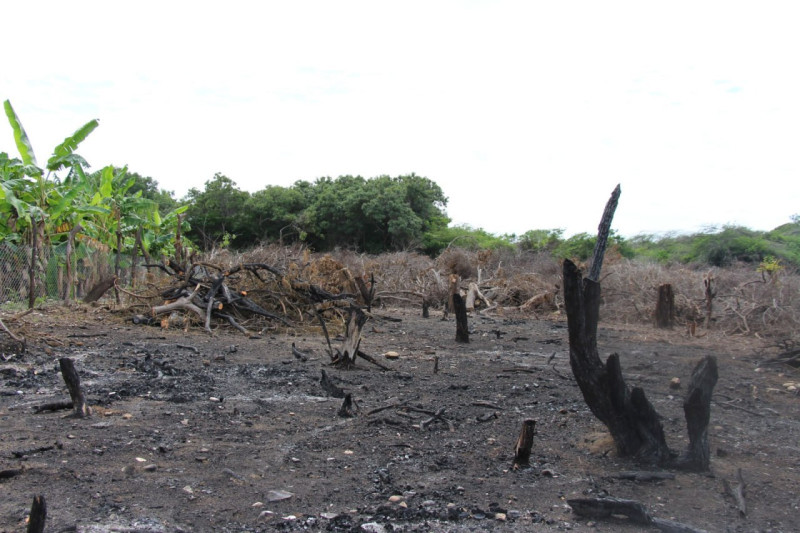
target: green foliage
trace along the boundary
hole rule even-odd
[[[592,255],[597,238],[586,233],[579,233],[557,244],[553,250],[553,254],[556,258],[583,261],[587,260]]]
[[[423,239],[421,248],[423,252],[431,256],[437,256],[450,246],[470,250],[481,250],[485,249],[498,250],[505,249],[510,250],[515,248],[511,238],[494,235],[480,228],[473,228],[467,225],[460,225],[452,227],[443,226],[426,232]]]
[[[239,190],[234,181],[220,173],[216,173],[213,179],[206,181],[204,191],[193,188],[189,191],[185,200],[189,206],[186,212],[186,217],[191,229],[189,235],[201,245],[203,249],[210,250],[222,242],[223,238],[227,235],[230,242],[237,243],[236,235],[244,217],[243,210],[250,193]]]
[[[330,250],[337,247],[351,248],[372,253],[416,247],[421,242],[426,231],[445,227],[448,221],[443,211],[447,200],[439,186],[427,179],[413,174],[399,177],[382,176],[368,180],[358,176],[324,177],[313,182],[299,181],[290,187],[269,186],[252,194],[238,190],[234,181],[218,173],[213,180],[206,182],[205,190],[191,189],[186,199],[190,206],[186,214],[192,228],[192,234],[207,250],[218,245],[225,235],[235,235],[230,244],[238,249],[264,242],[279,242],[286,243],[302,240],[318,250]]]
[[[707,231],[690,235],[670,235],[659,238],[647,235],[635,237],[628,242],[636,256],[648,258],[663,263],[677,262],[684,263],[704,263],[715,266],[727,266],[737,262],[762,263],[768,256],[800,267],[800,222],[794,221],[767,232],[756,231],[737,226],[726,226],[721,229],[711,228]]]
[[[516,239],[517,244],[521,250],[526,251],[540,252],[547,251],[551,252],[562,242],[562,238],[564,231],[563,229],[539,229],[535,230],[529,230]]]

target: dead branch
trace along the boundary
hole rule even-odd
[[[453,423],[449,420],[443,417],[444,411],[445,413],[445,408],[440,408],[429,418],[420,422],[419,426],[421,430],[424,430],[430,425],[437,421],[440,421],[447,424],[449,431],[453,432],[455,429]]]
[[[625,471],[607,477],[616,479],[629,480],[640,482],[668,480],[675,479],[675,474],[668,472],[629,471]]]
[[[737,468],[737,480],[739,483],[733,490],[726,479],[722,479],[723,486],[726,494],[730,496],[735,500],[740,516],[744,518],[747,514],[747,508],[745,498],[745,493],[746,485],[744,481],[741,468]]]
[[[359,349],[357,353],[358,356],[375,365],[385,371],[394,371],[394,369],[384,365],[376,360],[375,358],[365,353]]]

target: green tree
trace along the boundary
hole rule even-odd
[[[248,244],[256,244],[260,242],[277,242],[284,244],[301,239],[304,235],[302,227],[303,219],[303,213],[307,206],[308,199],[302,190],[295,188],[289,188],[278,186],[269,186],[250,195],[244,205],[243,222],[239,232],[242,241]]]
[[[193,187],[188,193],[185,199],[189,206],[186,212],[187,221],[191,227],[190,235],[204,250],[210,250],[224,242],[230,241],[234,245],[238,244],[236,239],[237,233],[242,227],[243,209],[249,196],[248,192],[239,190],[234,181],[220,173],[216,173],[213,179],[206,181],[203,192]]]
[[[535,230],[529,230],[517,238],[516,242],[520,249],[524,251],[542,252],[543,251],[553,251],[563,240],[564,229],[537,229]]]

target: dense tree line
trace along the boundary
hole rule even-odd
[[[374,253],[419,247],[426,233],[448,226],[449,220],[443,211],[448,200],[439,186],[429,179],[413,174],[395,177],[384,176],[368,179],[358,176],[324,177],[311,182],[299,181],[290,187],[270,186],[251,194],[238,188],[233,180],[219,173],[205,183],[205,190],[191,189],[185,199],[188,203],[187,220],[191,226],[190,236],[205,250],[225,244],[238,248],[250,247],[262,243],[288,243],[302,241],[317,250],[326,250],[343,247]]]
[[[203,190],[191,189],[183,201],[188,205],[187,220],[191,228],[189,235],[200,249],[228,246],[239,249],[267,243],[289,244],[300,241],[318,251],[346,248],[372,253],[412,249],[434,256],[449,247],[472,249],[504,249],[527,253],[548,252],[557,259],[568,258],[583,261],[590,258],[596,238],[587,232],[565,237],[563,229],[534,229],[519,235],[494,235],[482,229],[468,226],[451,226],[445,212],[447,198],[440,187],[430,179],[413,174],[395,177],[384,176],[368,179],[358,176],[323,177],[312,182],[299,181],[289,187],[271,185],[252,194],[239,189],[233,180],[219,173],[206,183]],[[796,215],[791,222],[765,233],[737,226],[727,226],[687,235],[641,235],[626,239],[612,232],[610,244],[622,257],[643,259],[666,263],[698,263],[724,267],[736,262],[800,265],[800,219]],[[172,204],[152,182],[145,180],[150,198],[174,209]]]

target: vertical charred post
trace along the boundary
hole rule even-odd
[[[530,466],[530,459],[535,431],[536,420],[524,420],[515,448],[515,454],[512,469],[515,470]]]
[[[690,442],[686,454],[679,460],[678,465],[681,469],[701,472],[710,470],[710,449],[708,439],[708,427],[710,420],[710,405],[714,388],[718,379],[718,371],[716,358],[712,356],[707,356],[698,363],[693,371],[687,393],[683,405],[687,426],[687,430]]]
[[[674,293],[671,284],[663,284],[658,287],[658,294],[655,313],[655,324],[657,328],[666,329],[670,329],[674,326],[675,316]]]
[[[91,416],[91,409],[86,405],[84,393],[80,384],[80,378],[74,366],[73,360],[68,358],[60,358],[59,363],[61,372],[70,394],[73,403],[74,411],[74,415],[79,418],[85,418]]]
[[[456,342],[465,343],[469,343],[469,337],[467,313],[466,306],[464,301],[460,294],[454,293],[452,296],[453,306],[456,319]]]
[[[27,533],[43,533],[46,520],[47,511],[45,498],[44,495],[36,495],[33,500],[27,528]]]

